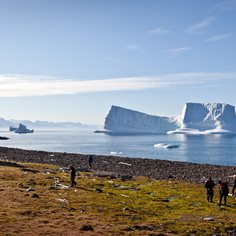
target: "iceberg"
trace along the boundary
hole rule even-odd
[[[34,132],[33,128],[32,130],[28,129],[25,125],[21,124],[19,124],[19,126],[15,131],[15,133],[23,134],[28,133],[33,133]]]
[[[9,131],[16,131],[18,129],[16,127],[12,126],[10,126],[9,129]]]
[[[149,134],[188,134],[192,135],[211,134],[236,134],[236,120],[235,107],[225,103],[186,103],[182,111],[182,116],[169,117],[149,115],[141,112],[113,105],[110,110],[105,119],[104,130],[102,131],[97,130],[96,133],[104,133],[112,135],[126,135]]]
[[[168,131],[179,128],[178,119],[175,117],[169,117],[149,115],[144,113],[116,106],[113,105],[105,119],[104,131],[101,132],[114,135],[131,134],[166,134]]]
[[[183,109],[182,114],[182,123],[181,127],[177,129],[172,131],[168,131],[168,134],[236,134],[236,120],[235,107],[231,105],[223,103],[186,103]]]
[[[161,148],[165,148],[169,149],[178,148],[179,146],[179,144],[173,144],[161,143],[157,143],[159,144],[154,144],[154,148],[158,148],[157,149]]]

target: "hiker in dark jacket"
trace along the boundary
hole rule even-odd
[[[236,197],[235,191],[236,187],[236,175],[233,176],[234,179],[232,191],[232,196],[235,197]]]
[[[94,160],[93,161],[93,156],[91,155],[90,154],[88,160],[89,168],[92,169],[92,164]]]
[[[229,191],[228,185],[227,182],[222,182],[220,179],[219,182],[219,189],[220,193],[219,206],[221,206],[223,197],[224,199],[224,204],[226,207],[227,202],[227,198]]]
[[[213,187],[214,189],[215,184],[211,177],[209,177],[209,178],[205,183],[204,185],[207,190],[207,201],[209,202],[213,202],[213,198],[214,194]]]
[[[72,164],[67,167],[70,169],[70,177],[71,187],[78,185],[77,184],[75,181],[76,175],[76,171],[73,165]]]

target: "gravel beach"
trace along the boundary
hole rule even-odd
[[[65,153],[53,152],[39,151],[25,150],[13,148],[0,147],[0,161],[29,162],[47,164],[55,164],[65,168],[70,164],[74,164],[75,167],[80,170],[89,170],[89,156],[91,156],[93,161],[92,164],[92,171],[100,173],[109,173],[112,175],[146,176],[151,178],[160,179],[175,179],[190,182],[200,183],[210,176],[215,180],[222,179],[228,179],[228,177],[236,174],[236,166],[224,166],[204,164],[198,164],[186,162],[182,162],[152,159],[138,158],[134,158],[111,156],[89,155]]]

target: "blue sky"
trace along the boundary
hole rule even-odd
[[[180,114],[185,102],[222,102],[236,105],[236,43],[236,0],[108,0],[7,0],[0,0],[0,117],[8,119],[20,119],[62,121],[77,121],[90,124],[102,124],[112,104],[156,115],[176,115]]]

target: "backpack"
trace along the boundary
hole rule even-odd
[[[227,183],[221,183],[220,185],[220,189],[222,193],[227,194],[229,193],[229,189]]]

